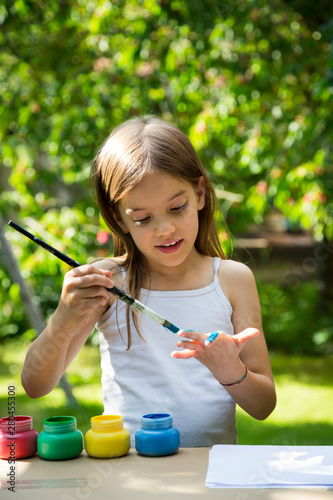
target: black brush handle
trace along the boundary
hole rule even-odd
[[[154,311],[153,311],[124,291],[115,286],[111,288],[106,289],[121,300],[150,317],[163,326],[174,333],[178,333],[179,328],[164,318]],[[16,230],[33,241],[34,242],[73,268],[81,266],[81,264],[66,255],[45,242],[32,234],[11,220],[7,223]]]
[[[7,223],[16,230],[33,241],[34,242],[45,249],[64,262],[73,268],[81,266],[81,264],[58,250],[53,247],[23,228],[11,220]],[[115,286],[111,288],[106,289],[122,300],[130,305],[133,305],[135,299],[122,290]]]

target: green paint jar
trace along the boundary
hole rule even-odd
[[[64,460],[74,458],[81,454],[83,447],[83,435],[81,431],[77,429],[77,422],[75,417],[71,416],[57,416],[43,419],[43,431],[38,435],[37,442],[37,450],[39,455],[46,460]]]

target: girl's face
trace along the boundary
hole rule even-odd
[[[122,199],[119,209],[120,217],[116,218],[124,232],[130,233],[137,247],[145,257],[150,269],[158,269],[165,266],[170,267],[182,265],[195,251],[194,245],[198,232],[198,211],[204,207],[205,201],[205,180],[201,176],[196,189],[187,181],[158,171],[154,171],[145,175],[140,183]]]

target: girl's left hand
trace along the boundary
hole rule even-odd
[[[245,330],[233,336],[220,332],[215,340],[206,347],[205,341],[210,335],[195,331],[183,331],[178,334],[181,337],[185,337],[192,341],[179,341],[176,346],[184,348],[184,351],[174,351],[170,354],[173,358],[182,359],[196,358],[208,368],[218,380],[223,380],[227,383],[234,375],[236,371],[243,374],[244,366],[239,357],[239,355],[245,344],[252,338],[260,335],[260,331],[256,328],[246,328]]]

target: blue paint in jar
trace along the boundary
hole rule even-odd
[[[173,426],[173,420],[171,414],[161,413],[144,414],[141,418],[141,428],[136,431],[135,436],[135,448],[139,454],[147,456],[164,456],[173,454],[178,451],[180,444],[180,434],[178,429]]]

